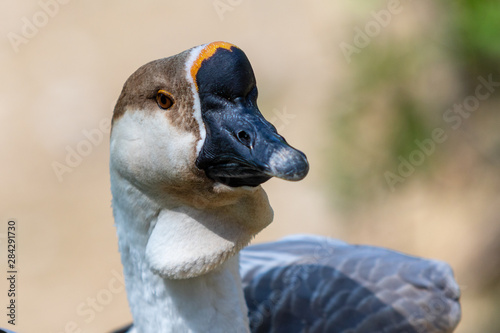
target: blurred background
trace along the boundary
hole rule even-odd
[[[414,255],[440,259],[451,264],[462,290],[463,319],[456,332],[500,332],[500,280],[500,112],[500,5],[496,0],[414,1],[409,0],[345,1],[259,1],[237,0],[177,1],[145,1],[141,2],[53,0],[27,1],[3,0],[0,6],[0,64],[1,68],[0,91],[0,212],[1,270],[6,271],[5,239],[8,219],[17,219],[18,263],[18,307],[16,332],[106,332],[132,321],[121,280],[121,267],[111,208],[108,169],[109,123],[113,107],[127,77],[142,64],[210,41],[225,40],[242,47],[253,65],[259,87],[259,108],[289,142],[306,153],[312,166],[308,178],[296,184],[273,179],[264,185],[275,211],[275,220],[254,242],[273,240],[291,233],[321,234],[355,243],[383,246]],[[0,279],[1,308],[6,306],[7,280]],[[6,327],[6,316],[2,313],[0,326]]]

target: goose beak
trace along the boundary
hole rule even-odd
[[[257,107],[257,89],[254,74],[248,59],[241,49],[221,43],[207,45],[198,67],[194,66],[191,70],[197,88],[201,106],[201,112],[206,132],[206,136],[196,161],[196,166],[205,171],[206,176],[214,181],[234,187],[245,186],[257,186],[273,177],[296,181],[302,179],[307,175],[309,168],[306,155],[292,147],[277,132],[274,126],[264,119]]]
[[[278,134],[274,126],[267,121],[256,107],[245,102],[244,98],[238,98],[230,103],[225,103],[225,107],[212,112],[206,112],[204,117],[207,133],[205,141],[196,161],[197,167],[204,170],[209,179],[234,187],[245,186],[257,186],[273,177],[294,181],[302,180],[308,173],[309,165],[305,154],[289,145],[283,137]]]

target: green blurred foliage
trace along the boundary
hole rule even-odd
[[[391,188],[383,174],[388,171],[396,174],[401,158],[407,159],[417,147],[415,141],[430,138],[433,130],[443,126],[442,114],[453,103],[464,99],[477,86],[477,76],[487,77],[490,73],[499,81],[500,74],[500,2],[496,0],[459,0],[431,4],[428,9],[434,11],[436,20],[429,20],[429,26],[419,26],[415,33],[402,36],[391,32],[391,24],[383,30],[379,36],[374,37],[369,45],[353,56],[349,69],[352,82],[332,100],[332,109],[338,111],[332,120],[335,146],[332,150],[332,187],[339,197],[338,207],[347,211],[364,203],[408,184],[407,179]],[[436,92],[446,87],[428,85],[423,94],[421,87],[430,68],[439,67],[441,63],[449,64],[459,82],[450,82],[454,89],[448,98],[435,99]],[[417,167],[411,180],[429,179],[444,154],[433,154],[426,157],[425,162]],[[411,3],[406,2],[404,16],[412,16]],[[373,11],[385,8],[387,2],[381,2],[373,5]],[[363,27],[367,22],[353,22],[353,26]]]
[[[459,0],[450,4],[455,8],[455,12],[452,29],[460,41],[460,48],[455,55],[461,62],[464,71],[473,77],[486,73],[500,74],[500,2],[496,0]]]

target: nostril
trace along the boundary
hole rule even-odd
[[[251,138],[249,134],[245,131],[240,131],[237,133],[237,137],[240,142],[245,145],[249,147],[251,146]]]

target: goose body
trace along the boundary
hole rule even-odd
[[[249,321],[252,332],[304,332],[315,333],[324,332],[347,333],[423,333],[452,332],[460,319],[459,290],[449,265],[441,261],[422,259],[378,247],[353,245],[329,238],[309,235],[294,235],[272,243],[253,245],[241,251],[241,272],[244,290],[249,310]]]
[[[285,306],[295,306],[294,312],[311,307],[311,303],[276,302],[259,323],[255,313],[261,313],[264,305],[277,291],[275,278],[286,271],[273,271],[276,265],[302,267],[301,253],[292,253],[295,247],[303,249],[304,258],[315,254],[319,242],[328,243],[315,238],[290,239],[269,247],[252,246],[242,252],[242,264],[240,272],[239,253],[253,237],[272,221],[273,213],[261,184],[272,177],[295,181],[304,178],[308,171],[308,163],[304,154],[289,145],[264,118],[257,107],[257,89],[252,68],[243,51],[230,43],[216,42],[196,47],[171,57],[150,62],[137,70],[126,82],[114,110],[110,144],[110,168],[113,212],[117,230],[128,298],[134,322],[128,332],[247,332],[251,330],[281,332],[344,332],[345,320],[340,319],[338,311],[332,312],[336,307],[316,295],[300,295],[301,299],[321,299],[326,307],[319,307],[322,319],[300,319],[300,323],[289,322],[293,313]],[[460,314],[458,303],[458,290],[450,272],[422,260],[432,272],[443,271],[444,285],[436,286],[436,281],[429,279],[420,288],[418,279],[406,281],[396,268],[409,265],[409,257],[387,251],[381,260],[385,265],[378,273],[381,278],[386,274],[402,281],[403,287],[415,286],[409,298],[428,290],[441,297],[448,310],[436,317],[447,322],[446,328],[428,332],[447,332],[455,326]],[[354,269],[346,273],[347,279],[356,279],[356,269],[350,266],[379,260],[375,253],[381,250],[347,251],[344,244],[332,243],[325,248],[335,249],[324,263],[315,263],[343,273],[341,267]],[[367,278],[361,286],[386,303],[386,312],[398,312],[393,298],[381,288],[376,292],[368,287],[377,283]],[[329,285],[341,275],[323,273],[323,281],[316,276],[308,282],[321,286],[323,282]],[[392,323],[379,316],[376,322],[390,330],[379,332],[400,332],[390,329]],[[335,290],[323,290],[325,295],[335,296]],[[277,292],[286,299],[293,296],[287,292]],[[365,329],[348,332],[371,332]],[[328,326],[318,326],[319,320]],[[371,312],[363,310],[367,318]]]

